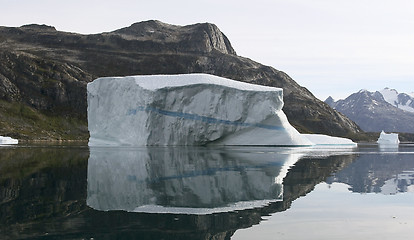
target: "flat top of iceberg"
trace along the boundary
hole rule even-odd
[[[271,87],[252,84],[233,80],[208,74],[179,74],[175,75],[143,75],[123,77],[104,77],[99,79],[102,80],[109,79],[107,80],[119,79],[134,79],[137,84],[145,89],[152,90],[169,87],[177,87],[200,84],[220,85],[241,90],[254,91],[282,91],[282,89],[280,88]]]

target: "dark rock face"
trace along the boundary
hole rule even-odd
[[[161,47],[152,49],[147,47],[142,51],[157,51],[164,53],[167,51],[171,51],[173,53],[181,52],[196,53],[208,53],[214,50],[227,54],[237,55],[226,36],[220,31],[216,25],[207,23],[184,26],[184,27],[167,24],[157,21],[151,21],[141,22],[133,24],[129,27],[120,29],[108,34],[109,35],[114,37],[116,36],[128,41],[150,42],[155,43],[154,46],[159,45]]]
[[[358,92],[351,95],[344,100],[340,100],[336,102],[330,101],[330,105],[337,110],[341,112],[354,121],[365,131],[374,132],[379,132],[383,130],[387,132],[399,132],[414,133],[414,127],[412,123],[414,122],[414,113],[401,110],[387,102],[385,100],[380,92],[371,92],[364,90]]]
[[[335,106],[335,101],[330,95],[324,102],[334,108]]]
[[[409,94],[402,93],[398,95],[397,107],[399,105],[407,106],[410,107],[414,109],[414,98],[408,95]]]
[[[1,98],[7,101],[19,101],[29,106],[39,110],[50,111],[56,113],[77,116],[84,118],[86,117],[86,103],[84,100],[86,97],[86,83],[93,80],[92,76],[86,73],[77,67],[66,63],[61,63],[54,61],[49,61],[26,53],[12,52],[0,52],[1,63],[0,61],[0,94]]]
[[[215,25],[207,23],[184,26],[169,25],[158,21],[148,21],[135,24],[112,32],[89,35],[62,32],[56,31],[53,27],[34,25],[29,25],[18,28],[0,27],[0,61],[2,65],[0,71],[0,98],[6,101],[22,102],[36,109],[51,113],[66,107],[64,113],[70,116],[79,116],[86,120],[86,83],[97,77],[155,74],[207,73],[246,82],[283,88],[285,105],[283,109],[292,125],[302,132],[322,133],[331,135],[344,136],[360,132],[359,127],[353,122],[313,96],[307,89],[300,86],[286,74],[271,67],[265,66],[246,58],[237,56],[228,39]]]

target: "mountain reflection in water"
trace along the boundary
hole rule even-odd
[[[288,209],[294,200],[312,191],[321,182],[343,182],[349,184],[353,191],[373,191],[387,185],[389,180],[407,173],[406,169],[414,169],[412,155],[408,154],[406,159],[400,155],[396,160],[390,152],[368,149],[262,148],[233,147],[219,148],[91,148],[76,146],[53,147],[49,146],[27,147],[3,147],[0,152],[0,213],[1,239],[31,239],[35,238],[64,239],[84,238],[129,239],[229,239],[238,229],[247,228],[260,223],[263,217]],[[410,188],[410,183],[404,184],[398,183],[399,191]],[[388,157],[381,158],[381,154]]]
[[[360,146],[360,154],[357,161],[353,164],[346,167],[332,177],[326,180],[327,183],[340,182],[349,185],[352,192],[365,193],[379,193],[387,195],[408,192],[414,192],[414,154],[412,145],[378,145],[380,152],[372,151],[372,148]]]

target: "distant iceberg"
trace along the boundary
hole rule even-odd
[[[283,146],[314,145],[311,141],[301,135],[295,128],[291,126],[282,110],[283,104],[283,90],[278,88],[255,85],[206,74],[186,74],[184,75],[162,75],[98,78],[87,85],[88,99],[88,126],[90,133],[89,146],[155,146],[188,145],[262,145]]]
[[[0,145],[18,144],[18,140],[16,139],[12,139],[14,138],[8,137],[0,136]]]
[[[377,141],[378,144],[399,144],[400,142],[397,133],[390,133],[388,134],[383,131],[380,134],[380,136]]]

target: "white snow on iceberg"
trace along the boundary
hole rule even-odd
[[[0,136],[0,145],[18,144],[18,140],[16,139],[12,139],[14,138],[8,137]]]
[[[206,74],[188,74],[184,75],[161,75],[99,78],[88,84],[88,126],[90,133],[89,146],[106,146],[185,145],[271,145],[275,146],[298,145],[312,145],[313,143],[298,133],[296,129],[291,126],[282,110],[283,104],[283,89],[250,84]]]

